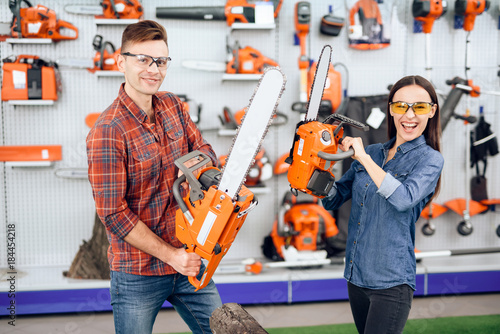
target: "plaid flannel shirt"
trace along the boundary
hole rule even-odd
[[[175,214],[178,206],[173,196],[172,187],[179,171],[173,161],[193,150],[199,150],[210,156],[216,166],[217,158],[211,146],[206,142],[177,97],[173,93],[159,92],[153,96],[153,105],[155,116],[155,124],[149,122],[146,113],[138,107],[126,93],[122,84],[117,98],[100,116],[87,136],[88,172],[98,215],[106,228],[109,242],[108,257],[111,270],[140,275],[160,275],[171,274],[176,272],[171,266],[150,255],[135,248],[123,240],[141,219],[153,232],[174,247],[183,247],[175,235]]]

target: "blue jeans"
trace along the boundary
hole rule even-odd
[[[169,301],[189,327],[193,333],[211,333],[209,321],[211,315],[214,310],[222,305],[220,297],[214,282],[212,281],[204,288],[196,292],[194,287],[189,282],[187,276],[176,274],[161,276],[143,276],[111,271],[111,303],[113,310],[115,329],[116,334],[141,334],[152,333],[153,325],[157,315],[165,300]],[[203,263],[198,278],[199,280],[204,270]]]
[[[374,333],[372,334],[389,333],[402,333],[409,315],[413,298],[413,290],[409,285],[403,284],[391,288],[378,290],[359,287],[348,282],[348,292],[351,309],[356,327],[359,333],[363,334]]]

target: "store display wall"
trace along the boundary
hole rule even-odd
[[[60,68],[63,93],[53,106],[14,106],[2,101],[1,112],[1,145],[63,145],[63,159],[50,168],[13,168],[0,164],[1,225],[16,224],[17,266],[70,265],[82,241],[90,238],[94,214],[94,204],[88,180],[57,178],[55,171],[62,168],[86,168],[85,138],[89,130],[84,121],[87,114],[104,110],[116,98],[122,77],[98,77],[84,69]],[[263,144],[272,162],[289,150],[299,114],[291,110],[292,103],[298,101],[299,83],[298,57],[300,47],[294,44],[294,8],[296,1],[284,0],[275,29],[259,30],[232,30],[222,21],[200,21],[156,19],[155,7],[182,6],[223,6],[225,1],[166,1],[144,0],[145,19],[157,20],[167,28],[172,63],[161,89],[185,95],[203,106],[199,128],[204,129],[220,126],[219,116],[226,105],[234,112],[246,106],[257,81],[221,81],[222,73],[196,71],[182,67],[181,62],[190,58],[223,62],[226,58],[226,37],[232,45],[237,39],[242,47],[249,45],[278,62],[287,79],[286,89],[278,109],[290,118],[286,125],[271,128]],[[328,14],[328,5],[333,5],[335,15],[349,19],[344,1],[311,1],[311,27],[308,40],[311,59],[316,59],[325,43],[333,46],[333,63],[342,62],[349,70],[348,94],[352,96],[378,95],[388,93],[387,86],[408,74],[425,75],[424,34],[414,34],[410,0],[393,1],[394,5],[391,26],[391,46],[382,50],[361,51],[348,48],[346,25],[337,38],[319,34],[319,23],[322,16]],[[98,33],[119,48],[123,26],[97,26],[92,16],[81,16],[65,13],[64,6],[68,1],[43,0],[38,2],[55,10],[59,18],[70,22],[79,28],[79,38],[73,41],[63,41],[49,45],[23,45],[0,42],[0,58],[23,54],[35,54],[46,60],[65,58],[93,58],[92,38]],[[499,1],[493,1],[490,10],[476,18],[474,29],[470,35],[470,78],[485,91],[500,91],[499,80],[497,74],[500,56],[498,21]],[[456,226],[462,219],[451,211],[435,219],[436,233],[431,237],[421,235],[422,220],[417,225],[417,248],[424,250],[488,247],[500,245],[500,239],[494,232],[499,222],[498,213],[490,212],[472,217],[473,233],[464,237],[457,233]],[[289,187],[284,174],[266,181],[268,193],[258,194],[259,205],[248,217],[226,259],[262,257],[261,246],[263,239],[270,231],[283,196]],[[444,80],[464,75],[466,32],[453,29],[454,1],[449,1],[448,13],[434,23],[431,41],[433,73],[432,78],[437,89],[447,93],[449,89]],[[465,196],[465,144],[467,139],[463,122],[451,119],[443,134],[442,150],[445,160],[441,193],[435,202],[441,204],[453,198]],[[494,132],[500,132],[499,97],[483,95],[469,100],[471,113],[477,116],[480,106],[484,106],[484,116]],[[489,160],[487,173],[489,198],[500,198],[499,159],[497,155]],[[216,132],[205,132],[204,136],[213,146],[218,155],[226,154],[231,144],[232,137],[218,136]],[[0,22],[10,22],[12,15],[5,1],[0,7]],[[0,249],[6,249],[5,227],[0,232]],[[457,113],[464,113],[467,98],[463,97],[457,108]],[[77,0],[73,3],[96,5],[97,1]],[[0,267],[7,266],[7,257],[1,256]],[[345,79],[346,74],[342,67],[338,67]]]

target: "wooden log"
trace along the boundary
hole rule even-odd
[[[63,275],[70,278],[89,279],[110,279],[110,270],[107,258],[107,252],[109,245],[104,225],[96,214],[95,216],[93,230],[91,239],[87,242],[84,240],[77,253],[68,271],[63,272]]]
[[[237,303],[227,303],[216,309],[212,314],[210,318],[210,327],[214,334],[232,334],[236,333],[241,334],[261,334],[268,333],[252,316]]]

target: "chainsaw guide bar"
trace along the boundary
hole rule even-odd
[[[218,186],[219,189],[228,194],[231,198],[235,199],[242,186],[258,152],[262,142],[270,126],[277,109],[282,94],[285,88],[286,79],[281,70],[273,67],[266,70],[262,76],[256,88],[248,106],[244,117],[231,146],[226,163],[223,168],[221,181]]]

